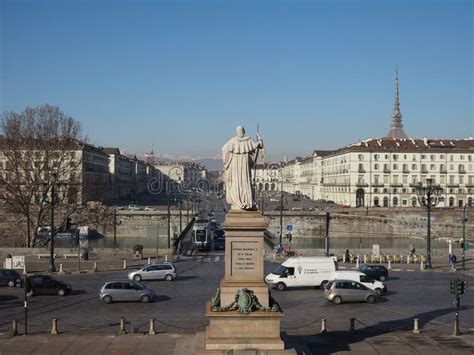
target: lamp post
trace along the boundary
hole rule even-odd
[[[466,249],[465,226],[467,221],[466,214],[466,208],[468,207],[472,207],[472,200],[468,200],[463,209],[462,228],[462,267],[464,272],[465,270],[465,253]]]
[[[426,268],[430,270],[432,266],[431,263],[431,209],[439,204],[441,195],[443,190],[438,184],[435,185],[433,179],[426,179],[426,186],[423,186],[421,182],[419,184],[416,188],[417,200],[420,205],[426,207],[427,211],[427,251]]]
[[[51,232],[50,249],[50,253],[48,271],[51,272],[56,272],[54,257],[54,234],[55,236],[54,220],[56,193],[57,176],[56,174],[52,174],[52,180],[51,195],[50,199],[51,203],[51,219],[50,226]]]

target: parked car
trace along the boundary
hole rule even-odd
[[[131,204],[128,206],[128,210],[133,211],[138,211],[142,209],[138,206],[133,204]]]
[[[176,267],[171,263],[167,262],[161,263],[155,263],[147,265],[137,270],[128,273],[128,278],[137,282],[139,282],[142,280],[156,280],[163,279],[167,281],[173,281],[177,276]]]
[[[362,265],[358,270],[364,273],[368,276],[376,280],[383,281],[385,281],[388,277],[388,271],[386,267],[382,265],[375,265],[369,264],[371,265]]]
[[[141,284],[132,280],[119,280],[117,281],[111,281],[104,284],[100,290],[99,297],[101,301],[107,304],[117,301],[139,301],[143,303],[148,303],[156,298],[156,292],[152,289],[148,288]]]
[[[28,277],[28,285],[27,294],[28,296],[45,295],[55,295],[64,296],[68,294],[72,291],[71,285],[63,282],[52,277],[48,275],[36,275]]]
[[[157,210],[153,207],[146,206],[144,209],[144,211],[155,211]]]
[[[387,293],[387,287],[380,281],[375,280],[369,276],[359,271],[355,270],[337,270],[334,274],[334,279],[338,279],[355,281],[359,282],[365,286],[377,292],[380,296]]]
[[[327,283],[323,295],[323,297],[335,304],[340,304],[343,302],[361,302],[374,303],[378,300],[379,296],[377,292],[368,288],[360,283],[355,281],[347,280],[334,280]]]
[[[21,276],[17,271],[10,269],[0,269],[0,286],[6,286],[11,287],[20,286],[21,284]]]

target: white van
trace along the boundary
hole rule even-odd
[[[381,282],[373,279],[361,272],[356,270],[339,270],[334,272],[334,280],[347,280],[359,282],[368,288],[373,290],[377,292],[380,296],[387,293],[387,287]]]
[[[338,267],[337,261],[337,257],[291,257],[266,276],[265,281],[268,285],[282,291],[289,287],[302,287],[307,286],[316,287],[321,286],[322,289],[328,281],[334,279],[334,274]]]

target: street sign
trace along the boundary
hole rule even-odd
[[[288,224],[287,227],[287,231],[290,232],[293,230],[293,225],[292,224]]]

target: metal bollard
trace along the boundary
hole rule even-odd
[[[410,264],[410,257],[411,256],[407,255],[407,264]]]
[[[148,257],[148,264],[151,264],[151,259],[152,258]]]
[[[423,261],[421,261],[420,266],[420,270],[423,271],[424,271],[424,265]]]
[[[121,268],[126,269],[127,267],[127,263],[125,258],[123,261],[123,267]]]
[[[326,319],[322,318],[324,319],[321,319],[321,333],[325,333],[327,332],[326,323]]]
[[[149,332],[148,334],[150,335],[154,335],[156,334],[155,327],[155,321],[154,319],[150,319]]]
[[[56,335],[58,334],[57,319],[55,318],[52,319],[52,324],[51,335]]]
[[[343,264],[344,263],[346,263],[346,257],[345,252],[342,257]]]
[[[355,318],[351,318],[350,321],[350,331],[353,332],[355,331]]]
[[[414,320],[414,326],[413,333],[416,334],[420,334],[419,323],[419,321],[416,317]]]
[[[93,271],[93,272],[97,272],[98,271],[97,262],[94,262]]]
[[[368,258],[367,255],[364,254],[364,263],[367,263]]]
[[[165,255],[165,262],[169,261],[168,260],[168,255]]]
[[[60,267],[58,272],[59,274],[63,274],[64,273],[63,269],[63,265],[64,264],[60,263]]]
[[[122,316],[122,318],[120,318],[120,324],[119,335],[123,335],[126,334],[125,325],[125,320]]]
[[[389,258],[388,263],[388,270],[391,270],[391,261]]]
[[[11,335],[14,336],[18,335],[17,326],[17,320],[13,320],[12,323]]]
[[[356,268],[358,269],[360,265],[359,258],[360,260],[359,255],[357,255],[356,264]]]

